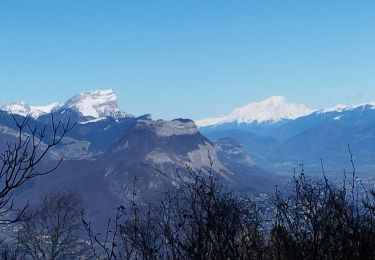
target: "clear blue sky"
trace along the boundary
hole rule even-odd
[[[375,100],[375,1],[312,1],[174,0],[97,1],[93,0],[33,1],[4,0],[0,2],[0,103],[22,100],[32,104],[45,104],[55,101],[62,101],[82,90],[90,89],[113,88],[117,92],[121,106],[127,111],[136,115],[151,113],[156,118],[188,117],[193,119],[224,114],[241,105],[273,95],[284,95],[291,101],[304,103],[312,107],[323,107],[338,103],[351,104]]]

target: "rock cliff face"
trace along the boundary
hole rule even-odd
[[[190,120],[178,119],[170,121],[154,121],[146,117],[144,117],[135,121],[134,125],[129,128],[121,140],[115,143],[110,149],[104,159],[111,163],[105,177],[112,180],[114,192],[118,193],[122,197],[130,196],[129,190],[123,185],[129,185],[129,179],[131,181],[137,178],[139,182],[139,191],[143,194],[152,194],[157,191],[165,190],[169,185],[178,185],[179,179],[189,167],[197,171],[201,169],[210,167],[210,159],[214,162],[212,170],[227,180],[232,173],[222,164],[218,158],[216,148],[203,136],[199,132],[193,121]]]

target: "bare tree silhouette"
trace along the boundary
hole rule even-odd
[[[7,143],[5,150],[0,156],[0,217],[1,223],[13,223],[24,219],[24,215],[27,205],[20,209],[15,208],[14,204],[13,195],[14,191],[26,182],[39,176],[45,175],[54,171],[62,163],[62,158],[53,166],[49,169],[45,170],[39,167],[43,160],[53,148],[57,146],[65,135],[74,127],[75,123],[71,123],[69,119],[66,123],[60,122],[55,122],[52,113],[51,118],[51,125],[49,130],[46,125],[40,127],[30,124],[30,117],[18,118],[12,114],[13,119],[16,125],[17,133],[17,141],[13,143]]]

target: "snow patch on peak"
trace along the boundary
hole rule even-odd
[[[95,123],[101,121],[103,121],[107,119],[107,117],[99,117],[101,118],[97,118],[90,120],[82,122],[77,122],[82,125],[91,123]]]
[[[273,96],[261,101],[248,104],[242,107],[237,108],[232,112],[225,116],[214,118],[208,118],[196,121],[196,124],[201,127],[220,124],[224,123],[235,122],[239,123],[266,122],[276,122],[285,119],[294,119],[311,113],[314,111],[311,109],[306,107],[305,105],[293,103],[288,103],[285,97],[281,96]]]
[[[42,106],[31,106],[31,108],[35,110],[42,111],[44,113],[48,113],[52,112],[57,109],[61,108],[63,105],[64,104],[57,102],[55,102],[48,105]]]

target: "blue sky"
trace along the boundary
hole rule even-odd
[[[45,104],[55,101],[62,101],[82,90],[112,88],[117,92],[120,105],[127,111],[136,115],[151,113],[156,118],[166,118],[187,117],[195,119],[226,114],[236,107],[274,95],[284,95],[290,101],[304,103],[314,108],[329,106],[338,103],[352,104],[375,100],[375,1],[312,1],[172,0],[97,1],[93,0],[31,1],[5,0],[0,3],[0,103],[22,100],[32,104]]]

